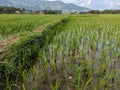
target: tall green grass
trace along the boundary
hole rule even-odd
[[[39,49],[41,49],[45,44],[47,40],[49,44],[50,43],[54,37],[54,34],[55,36],[56,32],[60,32],[59,33],[61,32],[61,27],[65,27],[64,26],[69,20],[68,18],[64,18],[62,19],[58,22],[54,23],[53,25],[49,25],[42,33],[35,33],[21,38],[17,43],[13,44],[6,48],[6,51],[4,53],[4,57],[2,61],[4,61],[4,63],[2,64],[0,64],[0,75],[1,83],[4,83],[6,76],[10,77],[10,79],[17,77],[17,78],[19,77],[23,78],[21,76],[23,71],[29,69],[36,61],[39,53]]]
[[[2,77],[6,79],[6,88],[10,89],[14,87],[18,89],[29,90],[85,90],[119,90],[120,88],[120,80],[119,82],[120,76],[119,77],[120,72],[119,67],[120,67],[119,63],[120,57],[120,25],[119,27],[120,22],[119,20],[120,16],[118,15],[71,15],[70,20],[70,22],[68,19],[64,19],[54,25],[50,26],[40,34],[37,34],[31,35],[21,39],[21,41],[9,47],[7,52],[5,56],[6,66],[3,65],[2,68],[7,71],[7,78]],[[10,77],[15,76],[15,78],[17,74],[20,79],[14,79],[17,80],[13,83],[9,78]],[[33,67],[26,71],[26,69],[32,65],[35,59],[37,59],[36,62]],[[22,83],[17,83],[20,82]]]
[[[120,23],[118,19],[120,15],[110,15],[88,16],[89,17],[76,15],[77,16],[71,16],[71,19],[63,29],[64,31],[60,33],[55,34],[55,36],[51,44],[46,43],[42,50],[40,50],[39,56],[39,60],[36,66],[36,74],[34,75],[38,81],[35,81],[37,85],[37,89],[36,90],[40,89],[57,90],[108,90],[119,90],[120,86],[119,79],[120,79],[119,72],[120,74],[119,67],[119,59],[120,53],[119,48],[120,48],[119,44],[120,35],[119,37],[120,32],[119,29],[120,29],[119,25]],[[29,82],[28,83],[28,84],[34,81],[34,79],[32,78],[33,81]],[[41,79],[42,81],[38,83]]]
[[[25,36],[27,33],[28,32],[32,31],[39,27],[44,27],[50,24],[52,24],[58,21],[64,17],[64,15],[20,15],[12,14],[14,15],[9,14],[11,15],[7,14],[2,14],[4,15],[0,15],[0,41],[1,41],[6,38],[14,35],[18,35],[19,33],[24,34],[26,32]]]

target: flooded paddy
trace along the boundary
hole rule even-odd
[[[74,18],[74,23],[72,22],[68,23],[68,24],[65,29],[68,29],[60,34],[56,34],[52,43],[48,46],[47,41],[45,47],[41,50],[40,51],[38,60],[37,65],[35,65],[28,76],[26,80],[27,86],[26,86],[28,90],[33,90],[34,87],[37,90],[119,90],[120,88],[120,40],[119,33],[120,35],[119,27],[116,26],[119,24],[115,23],[113,25],[112,21],[100,21],[98,22],[97,20],[93,21],[89,20],[76,20],[79,18]]]
[[[31,53],[32,50],[36,50],[40,53],[39,54],[37,58],[37,62],[35,62],[34,66],[29,69],[31,70],[21,70],[22,65],[21,64],[17,67],[21,69],[19,76],[20,76],[16,81],[16,79],[12,81],[12,84],[9,80],[9,76],[7,79],[6,85],[8,90],[120,90],[120,22],[119,20],[120,16],[114,15],[98,15],[90,17],[89,15],[86,17],[78,15],[72,15],[74,16],[70,16],[70,21],[63,27],[57,29],[64,30],[60,33],[57,32],[52,34],[55,35],[52,40],[46,36],[46,41],[43,48],[39,49],[33,46],[31,50],[27,49],[29,53],[25,53],[26,55],[30,53]],[[49,40],[51,40],[51,43],[49,43]],[[28,64],[32,62],[31,60]]]

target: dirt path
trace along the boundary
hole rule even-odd
[[[7,38],[2,42],[0,44],[0,63],[4,63],[2,60],[2,59],[4,55],[3,55],[6,47],[11,44],[14,43],[16,43],[19,39],[19,37],[17,36],[11,36]],[[25,32],[25,34],[30,35],[31,34],[38,33],[36,32],[41,33],[42,32],[44,28],[42,26],[37,28],[31,32],[27,31],[29,32]]]

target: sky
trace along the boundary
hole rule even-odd
[[[47,0],[50,1],[62,1],[66,3],[72,3],[80,6],[87,7],[93,9],[97,9],[101,10],[108,9],[120,9],[120,0]]]

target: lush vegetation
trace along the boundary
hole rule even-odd
[[[44,10],[27,10],[23,8],[7,7],[8,6],[0,6],[0,14],[62,14],[62,10],[46,10],[48,9]]]
[[[46,44],[42,50],[40,50],[37,64],[38,65],[33,68],[32,68],[30,73],[26,75],[22,75],[28,79],[24,79],[24,86],[28,89],[32,88],[35,89],[41,89],[62,90],[111,90],[109,89],[115,90],[119,90],[120,88],[119,73],[120,73],[119,69],[120,51],[120,35],[119,37],[120,31],[119,20],[120,16],[118,15],[75,15],[77,16],[72,16],[70,21],[64,28],[65,31],[60,34],[58,32],[55,36],[52,43],[50,44]],[[29,79],[32,78],[31,82]]]
[[[105,10],[101,11],[97,10],[91,10],[87,12],[81,12],[78,14],[120,14],[120,10],[118,9],[116,10]]]
[[[0,79],[1,83],[0,81],[0,85],[2,88],[1,84],[2,84],[4,88],[4,85],[3,84],[5,83],[7,78],[9,77],[9,80],[12,80],[21,76],[21,72],[24,70],[26,70],[30,68],[33,64],[34,63],[36,62],[36,58],[38,57],[39,49],[43,47],[46,42],[46,40],[50,42],[51,42],[51,41],[53,37],[56,32],[61,32],[61,29],[60,28],[62,27],[69,21],[68,18],[65,18],[61,17],[64,19],[60,19],[60,16],[58,22],[53,21],[55,22],[52,25],[50,24],[44,29],[42,33],[40,32],[31,32],[31,33],[27,35],[21,34],[19,36],[20,40],[15,43],[6,48],[5,52],[4,50],[4,55],[2,56],[3,58],[1,59],[2,63],[0,61],[0,77],[1,77]],[[54,14],[52,17],[54,17],[55,20]],[[49,15],[45,16],[49,19],[47,16]],[[49,40],[47,39],[45,38],[49,38]],[[20,36],[21,35],[23,36]]]
[[[42,12],[45,14],[62,14],[62,10],[43,10]]]
[[[120,88],[120,80],[119,82],[120,76],[120,67],[119,63],[120,57],[120,26],[119,15],[93,15],[72,15],[66,18],[62,19],[50,26],[47,26],[42,33],[37,33],[31,34],[27,36],[22,37],[18,42],[13,44],[6,48],[3,60],[4,60],[4,63],[0,64],[1,81],[5,82],[6,89],[11,90],[11,89],[22,90],[119,90]]]
[[[4,14],[0,15],[0,41],[4,40],[5,38],[10,36],[13,35],[11,36],[15,35],[13,36],[20,34],[25,34],[25,35],[29,32],[35,30],[37,28],[39,29],[40,28],[42,29],[43,28],[49,24],[52,24],[58,21],[65,16],[63,15],[51,15],[53,16],[49,15],[28,15],[22,14],[24,15],[19,15],[13,14],[15,15],[9,15]],[[53,19],[54,16],[54,21]]]
[[[10,14],[16,13],[16,11],[20,11],[18,12],[23,13],[27,10],[24,9],[12,7],[0,6],[0,14],[5,14],[3,13]]]

